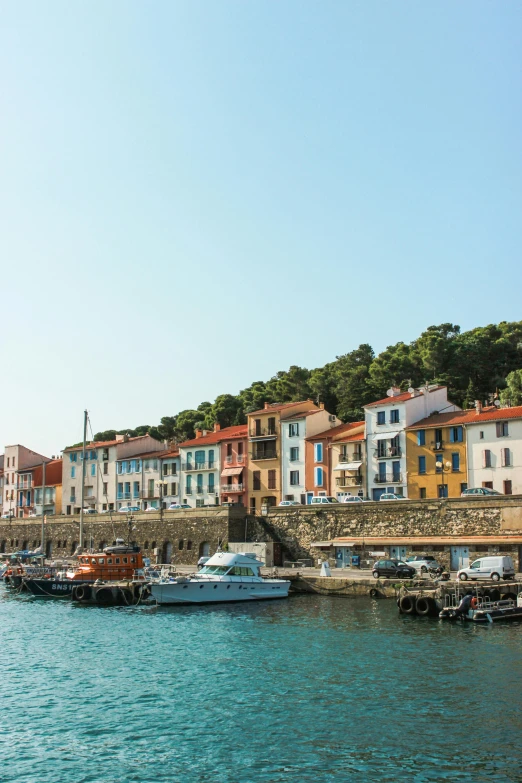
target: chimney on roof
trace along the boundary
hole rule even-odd
[[[127,433],[123,435],[123,442],[125,443],[129,441],[129,437],[128,433]]]
[[[115,439],[118,442],[124,442],[124,435],[116,434]]]
[[[220,423],[216,422],[215,421],[213,430],[215,433],[220,431],[221,429]]]
[[[391,388],[387,390],[387,396],[392,397],[393,397],[397,396],[401,394],[401,392],[400,388],[396,386],[392,386]]]
[[[319,405],[320,409],[323,410],[325,409],[325,404],[324,402],[320,402]]]
[[[195,432],[196,439],[201,438],[203,434],[203,430],[201,429],[196,429]]]
[[[475,409],[477,414],[481,414],[482,410],[482,402],[479,400],[475,400]]]
[[[268,402],[265,402],[264,404],[264,408],[265,410],[269,409],[270,405]]]

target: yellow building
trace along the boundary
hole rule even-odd
[[[413,424],[406,429],[406,450],[408,497],[412,499],[454,497],[460,497],[461,493],[467,486],[467,461],[464,423],[468,420],[469,413],[461,411],[442,414],[434,414]]]
[[[248,467],[248,484],[249,506],[250,513],[260,513],[263,508],[278,505],[282,498],[282,481],[281,422],[285,419],[310,410],[319,410],[319,407],[309,400],[283,404],[273,404],[265,403],[265,408],[248,414],[248,438],[249,442]]]

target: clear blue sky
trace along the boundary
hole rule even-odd
[[[160,417],[240,389],[294,363],[313,368],[367,341],[378,351],[399,340],[410,341],[429,325],[449,321],[466,328],[521,316],[521,104],[522,3],[467,1],[375,2],[368,0],[187,0],[183,2],[3,0],[0,34],[0,242],[3,339],[1,345],[3,403],[0,407],[0,444],[19,442],[50,454],[81,438],[82,408],[90,409],[94,430],[158,423]]]

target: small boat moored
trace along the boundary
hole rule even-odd
[[[260,567],[264,564],[251,554],[239,553],[218,552],[210,558],[199,572],[190,576],[174,577],[161,576],[156,580],[152,580],[149,585],[151,596],[158,604],[165,605],[227,602],[250,601],[288,597],[291,581],[272,578],[265,578],[260,575]]]
[[[476,623],[492,623],[500,621],[522,620],[522,593],[519,594],[516,600],[510,598],[494,601],[487,597],[475,596],[469,593],[463,597],[458,606],[446,606],[440,611],[439,616],[442,620],[457,621],[470,621]]]

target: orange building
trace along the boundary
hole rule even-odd
[[[248,414],[248,438],[249,444],[248,467],[248,488],[250,513],[260,513],[263,508],[277,505],[282,500],[282,470],[281,443],[282,439],[281,424],[285,419],[307,411],[321,409],[312,400],[306,400],[297,402],[281,404],[273,404],[265,403],[265,408]]]
[[[307,502],[314,496],[335,496],[339,494],[354,493],[353,489],[346,489],[347,486],[358,488],[360,484],[350,483],[346,478],[346,484],[339,484],[334,472],[337,467],[342,456],[351,463],[359,461],[357,455],[364,454],[364,438],[365,422],[361,421],[342,424],[306,439],[306,466],[305,470]],[[343,482],[346,470],[349,476],[353,471],[345,467],[342,471]]]

